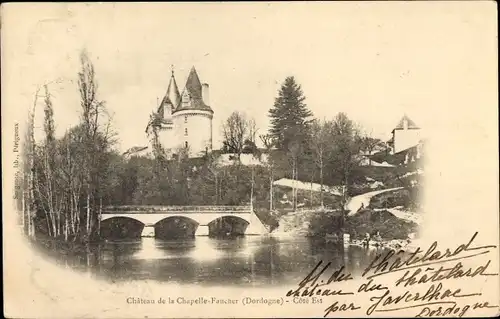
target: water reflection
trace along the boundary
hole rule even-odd
[[[80,246],[50,242],[42,242],[43,249],[65,267],[82,270],[95,277],[113,281],[125,281],[151,279],[162,282],[193,283],[206,285],[227,284],[258,286],[282,284],[297,284],[321,260],[332,263],[332,269],[343,266],[353,274],[359,273],[379,251],[363,249],[359,247],[344,247],[340,245],[325,244],[325,242],[306,238],[289,238],[285,239],[263,236],[248,236],[231,239],[217,239],[206,237],[178,240],[161,240],[153,238],[143,238],[139,240],[126,240],[105,242],[94,246]]]

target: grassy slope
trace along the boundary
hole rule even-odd
[[[386,211],[374,211],[370,209],[366,210],[346,219],[343,225],[338,211],[328,211],[320,213],[307,213],[305,218],[296,218],[297,222],[296,227],[302,234],[307,226],[307,235],[316,236],[323,236],[329,233],[333,233],[341,230],[350,234],[355,239],[362,239],[366,233],[374,234],[378,231],[383,238],[390,239],[406,239],[410,233],[415,232],[417,224],[403,220]],[[410,188],[410,180],[418,180],[422,177],[418,175],[403,177],[406,173],[412,172],[421,167],[421,163],[416,162],[408,165],[391,168],[381,167],[358,167],[355,172],[354,185],[350,190],[351,196],[375,190],[370,187],[371,182],[366,182],[366,176],[385,184],[380,188],[408,187],[399,191],[386,193],[374,196],[370,204],[370,208],[386,208],[400,206],[410,209],[418,207],[418,187]],[[337,205],[332,207],[339,207],[339,199],[335,198]]]

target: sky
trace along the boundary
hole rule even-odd
[[[268,112],[285,77],[294,76],[303,89],[307,105],[316,118],[332,119],[338,112],[344,112],[374,137],[388,139],[392,129],[405,113],[426,131],[438,130],[443,121],[450,117],[450,105],[459,101],[455,90],[475,90],[478,79],[486,74],[485,65],[466,63],[477,58],[469,48],[496,50],[476,30],[486,27],[480,15],[464,14],[465,1],[460,7],[435,3],[432,7],[421,2],[409,3],[392,2],[326,3],[265,3],[77,4],[18,4],[6,8],[5,23],[16,30],[3,28],[2,36],[8,49],[1,58],[11,61],[4,69],[6,81],[17,95],[16,103],[22,107],[33,104],[33,95],[39,85],[61,79],[60,83],[48,84],[53,98],[57,133],[62,134],[78,121],[79,103],[76,76],[79,66],[79,52],[85,48],[93,61],[99,86],[99,98],[106,101],[121,150],[148,143],[144,131],[150,114],[166,92],[172,64],[181,92],[191,67],[195,66],[202,82],[209,83],[211,107],[214,111],[214,147],[220,146],[222,122],[234,111],[244,112],[255,119],[260,134],[266,133],[269,126]],[[42,107],[37,108],[37,127],[41,125]],[[461,79],[460,86],[454,84],[457,79]]]

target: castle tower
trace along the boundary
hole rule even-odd
[[[201,82],[195,68],[192,67],[181,95],[179,92],[173,70],[171,76],[167,91],[158,107],[157,111],[153,113],[146,130],[151,141],[154,136],[154,127],[158,133],[158,140],[166,151],[170,154],[178,153],[180,149],[187,148],[190,157],[199,157],[212,150],[212,127],[213,111],[210,106],[209,97],[209,85]]]
[[[206,83],[202,85],[196,70],[193,66],[190,72],[180,98],[180,102],[173,112],[174,129],[177,137],[177,141],[181,143],[182,147],[187,147],[191,157],[197,157],[202,156],[208,151],[212,151],[212,127],[213,111],[210,106],[209,97],[209,87]]]

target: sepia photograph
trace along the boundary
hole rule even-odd
[[[283,317],[455,316],[463,317],[499,314],[498,241],[498,157],[496,71],[496,12],[493,2],[467,3],[340,2],[336,3],[59,3],[2,5],[2,105],[2,145],[4,175],[3,190],[13,205],[3,205],[4,233],[4,292],[7,297],[3,315],[14,318]],[[482,104],[468,105],[468,99],[482,94]]]

